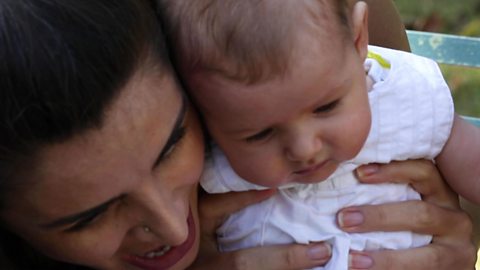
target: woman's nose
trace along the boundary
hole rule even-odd
[[[187,238],[189,233],[187,220],[189,211],[188,206],[181,203],[189,204],[180,199],[171,197],[172,192],[166,192],[160,191],[153,185],[146,183],[141,192],[137,193],[137,199],[141,209],[142,214],[135,230],[137,235],[142,235],[142,238],[154,236],[160,238],[162,242],[171,246],[181,245]]]

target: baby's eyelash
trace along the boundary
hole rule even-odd
[[[314,113],[323,113],[328,112],[332,110],[339,104],[340,100],[339,99],[319,107],[314,110]]]

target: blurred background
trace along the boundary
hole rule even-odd
[[[394,0],[398,8],[404,23],[408,29],[413,30],[426,31],[469,36],[476,37],[480,37],[480,0],[421,0],[417,1],[407,0]],[[442,65],[441,68],[452,91],[454,99],[456,111],[464,115],[468,115],[480,117],[480,68],[469,68],[463,67]],[[475,243],[480,247],[480,207],[462,200],[462,207],[468,211],[474,222],[474,229],[475,233],[474,238]],[[480,259],[477,259],[476,269],[480,270]],[[478,253],[478,258],[480,258],[480,249]]]
[[[407,29],[452,34],[456,34],[475,37],[480,37],[480,0],[421,0],[417,1],[407,0],[394,0],[398,8]],[[453,93],[456,111],[461,114],[480,117],[480,69],[451,66],[441,66],[442,70]]]

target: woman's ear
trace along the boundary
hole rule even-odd
[[[351,15],[352,21],[351,19],[352,27],[352,36],[356,50],[359,55],[363,60],[366,59],[368,52],[368,41],[369,37],[368,30],[368,5],[362,1],[357,1],[353,6]]]

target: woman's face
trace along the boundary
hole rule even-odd
[[[37,164],[32,168],[27,167],[29,179],[6,200],[9,205],[1,215],[11,229],[40,251],[55,259],[100,269],[184,269],[192,262],[198,250],[197,184],[203,165],[203,140],[200,128],[194,112],[183,98],[172,76],[159,76],[151,72],[137,72],[125,87],[106,112],[104,123],[101,128],[91,130],[65,142],[49,146],[40,151]]]

